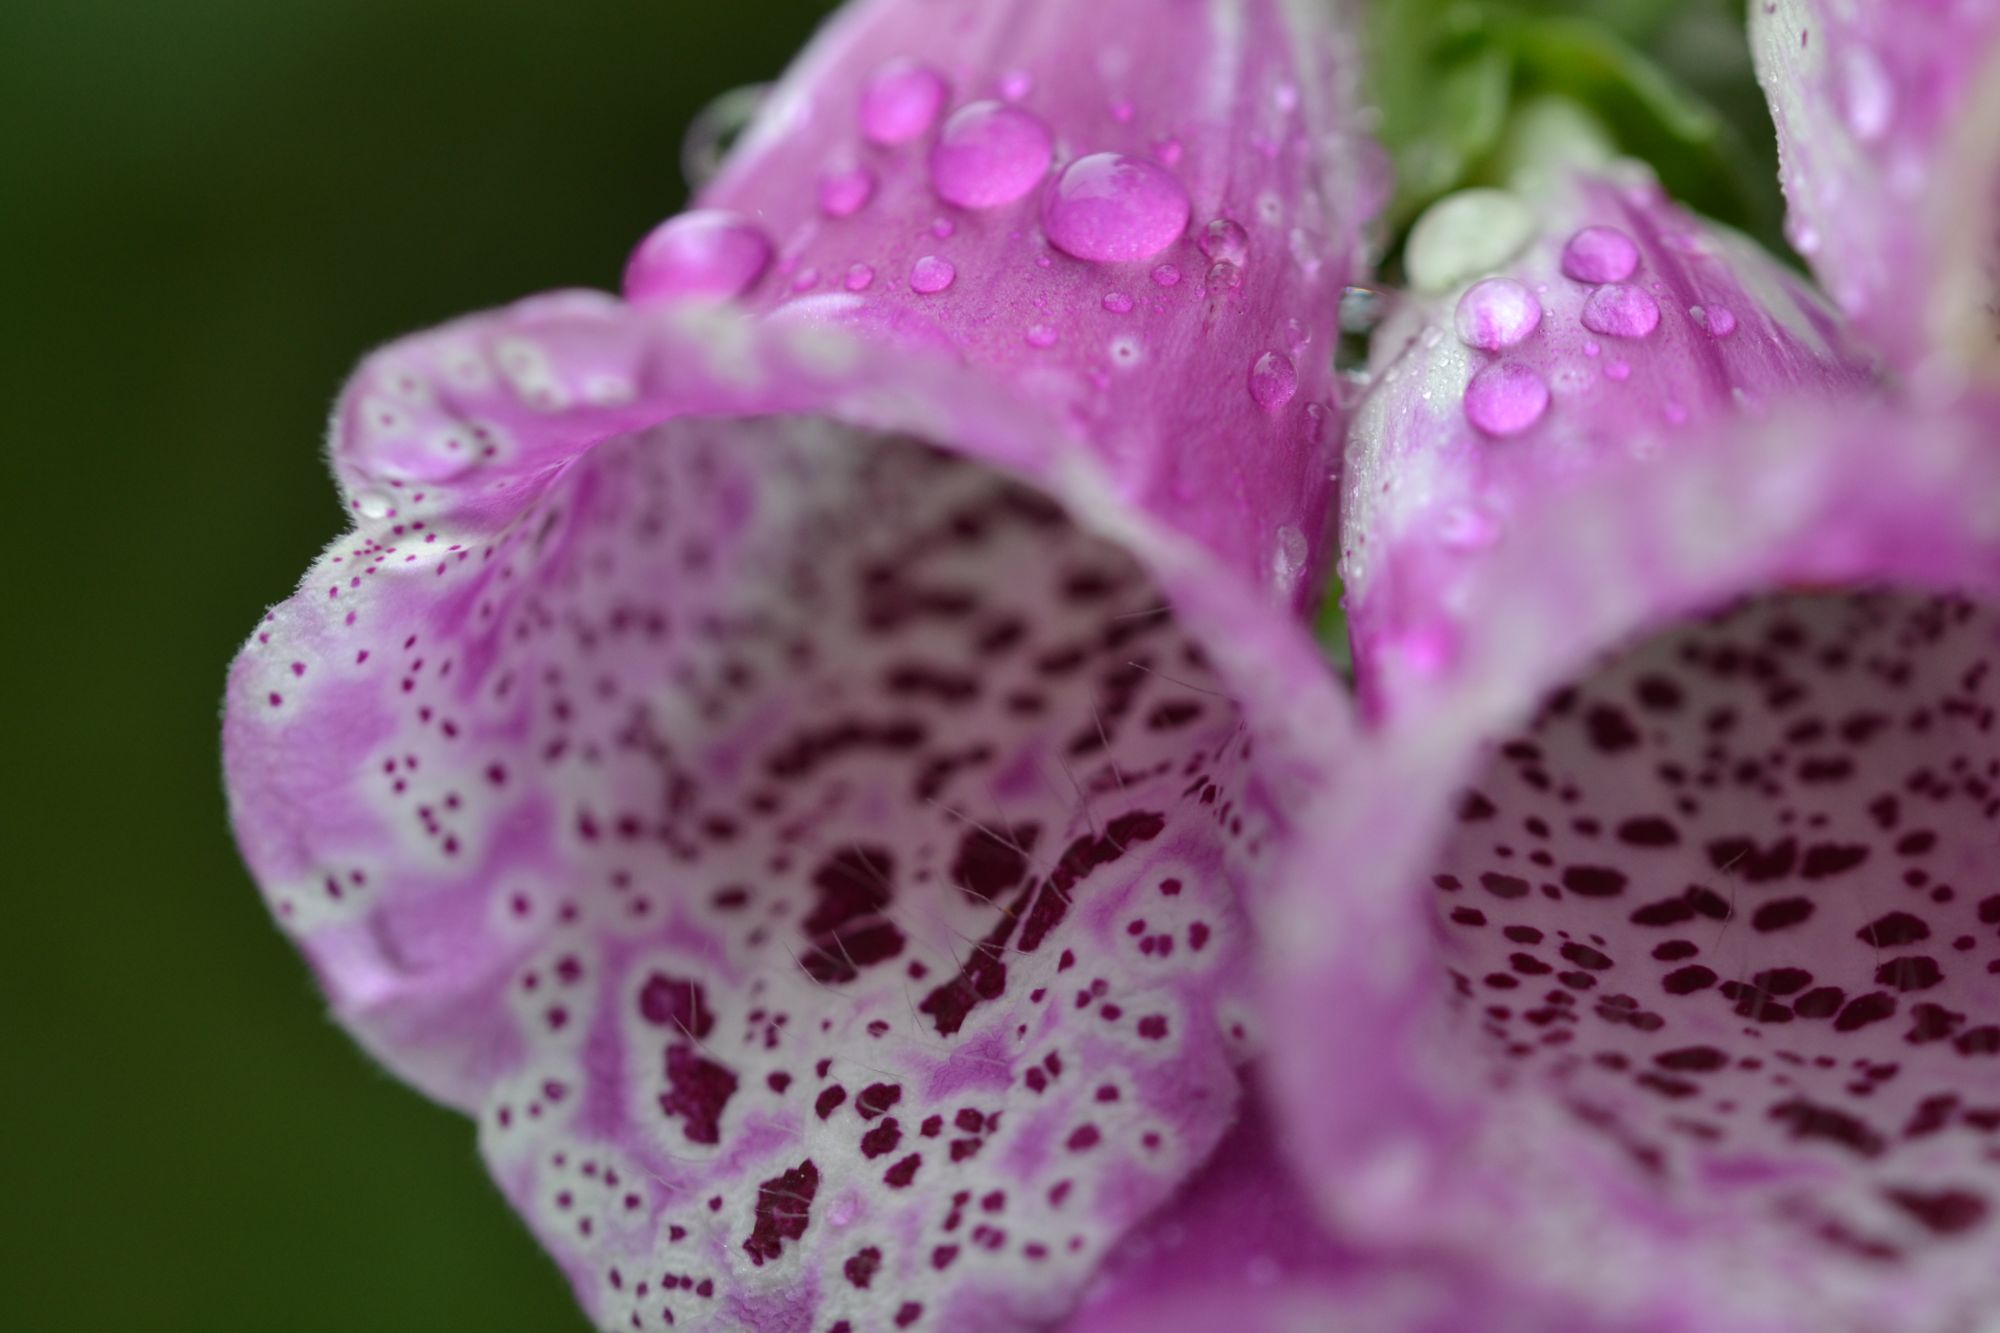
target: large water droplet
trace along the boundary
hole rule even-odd
[[[818,179],[817,200],[821,212],[832,219],[851,216],[865,206],[876,188],[876,177],[867,167],[857,166],[828,170]]]
[[[1468,346],[1489,351],[1497,351],[1519,344],[1539,327],[1543,311],[1536,297],[1526,286],[1512,279],[1502,277],[1483,280],[1467,290],[1458,303],[1455,320],[1458,337]]]
[[[773,248],[766,234],[746,217],[723,210],[694,210],[666,220],[645,237],[635,249],[622,279],[627,299],[635,302],[682,296],[735,297],[748,290],[764,272],[773,257]]]
[[[1713,337],[1719,339],[1728,338],[1737,328],[1737,319],[1729,308],[1717,305],[1691,307],[1689,311],[1690,318]]]
[[[1465,391],[1462,408],[1468,421],[1483,433],[1498,437],[1515,435],[1534,425],[1545,414],[1550,398],[1549,389],[1539,374],[1523,363],[1507,361],[1487,366],[1474,377]]]
[[[948,261],[933,255],[926,255],[916,260],[910,272],[909,285],[912,290],[920,294],[933,294],[941,292],[950,287],[955,279],[955,267]]]
[[[1203,229],[1197,241],[1198,247],[1204,256],[1212,261],[1227,262],[1240,266],[1247,260],[1249,239],[1246,231],[1239,223],[1227,218],[1212,219]]]
[[[1612,283],[1600,287],[1591,293],[1582,310],[1581,323],[1591,331],[1602,335],[1628,338],[1643,338],[1652,333],[1659,323],[1660,311],[1654,298],[1642,289],[1627,284]]]
[[[1268,411],[1275,411],[1285,406],[1295,395],[1297,388],[1296,369],[1291,359],[1281,352],[1269,351],[1260,356],[1251,367],[1248,380],[1250,394],[1260,407]]]
[[[1635,271],[1639,258],[1637,246],[1627,234],[1615,227],[1603,226],[1588,226],[1574,233],[1565,244],[1561,257],[1561,269],[1566,276],[1580,282],[1595,284],[1622,282]]]
[[[1170,245],[1186,230],[1190,209],[1189,196],[1179,179],[1166,169],[1148,160],[1117,153],[1096,153],[1072,161],[1058,175],[1043,198],[1043,226],[1051,245],[1076,258],[1101,262],[1125,262],[1149,257]]]
[[[932,67],[903,58],[886,62],[871,74],[862,87],[859,111],[860,126],[865,137],[879,145],[903,144],[922,135],[934,124],[946,100],[948,91],[944,78]]]
[[[1054,144],[1048,126],[1029,110],[995,101],[981,101],[960,108],[946,120],[930,158],[933,185],[938,195],[948,203],[971,209],[998,207],[1022,198],[1038,184],[1049,168]]]

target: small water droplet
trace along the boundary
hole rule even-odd
[[[981,101],[963,106],[946,119],[930,155],[933,188],[944,201],[968,209],[991,208],[1011,203],[1027,195],[1046,175],[1052,158],[1053,140],[1048,126],[1029,110],[995,101]]]
[[[1248,381],[1250,394],[1260,407],[1268,411],[1277,411],[1286,405],[1295,395],[1297,388],[1297,376],[1294,364],[1288,356],[1276,351],[1267,351],[1252,364]]]
[[[1600,355],[1601,351],[1601,345],[1593,340],[1585,343],[1583,348],[1584,354],[1588,357],[1594,358]]]
[[[1045,348],[1053,345],[1057,340],[1057,332],[1052,326],[1045,323],[1037,323],[1028,327],[1024,334],[1025,340],[1029,345],[1039,348]]]
[[[1625,284],[1611,283],[1599,287],[1590,294],[1583,307],[1581,321],[1586,328],[1601,335],[1625,338],[1642,338],[1651,334],[1659,323],[1660,313],[1656,300],[1642,289]]]
[[[1181,273],[1177,266],[1170,263],[1164,263],[1152,269],[1151,278],[1156,284],[1163,287],[1171,287],[1177,285],[1181,278]]]
[[[1003,73],[999,83],[999,91],[1002,98],[1008,101],[1019,101],[1029,95],[1033,90],[1034,82],[1032,75],[1024,69],[1014,69]]]
[[[1463,410],[1468,421],[1482,432],[1497,437],[1513,436],[1533,426],[1545,413],[1550,399],[1549,387],[1537,372],[1520,362],[1502,361],[1488,366],[1475,375],[1467,387],[1463,400]]]
[[[930,229],[933,236],[939,239],[947,239],[955,234],[956,227],[954,222],[947,218],[937,218],[932,224]]]
[[[862,133],[872,142],[887,146],[905,143],[922,135],[934,124],[946,100],[948,91],[944,78],[930,66],[904,59],[896,59],[879,66],[868,78],[862,88],[859,111]]]
[[[1135,113],[1135,106],[1130,100],[1120,99],[1111,103],[1109,109],[1112,118],[1119,123],[1128,123],[1132,120]]]
[[[1888,129],[1895,107],[1895,90],[1881,64],[1867,47],[1858,43],[1848,43],[1839,61],[1838,96],[1848,128],[1861,143],[1870,144],[1880,140]]]
[[[827,171],[818,179],[817,200],[821,212],[829,218],[842,218],[854,215],[870,201],[876,186],[876,178],[868,168],[861,165]]]
[[[1239,223],[1227,218],[1217,218],[1210,221],[1203,229],[1197,241],[1198,247],[1204,256],[1212,261],[1227,262],[1240,266],[1247,260],[1249,239],[1246,231]]]
[[[1309,551],[1309,543],[1301,530],[1291,525],[1283,525],[1277,531],[1272,563],[1274,585],[1281,598],[1288,599],[1295,593],[1305,569]]]
[[[1299,91],[1296,85],[1289,82],[1282,82],[1273,91],[1273,101],[1279,110],[1288,113],[1296,109],[1299,104]]]
[[[862,263],[856,263],[850,267],[846,274],[845,283],[847,290],[854,292],[865,291],[872,283],[875,277],[873,267]]]
[[[1498,518],[1486,505],[1475,503],[1452,505],[1446,512],[1438,529],[1439,539],[1448,546],[1460,550],[1475,550],[1491,546],[1498,538],[1501,526]]]
[[[1565,244],[1561,257],[1561,271],[1568,277],[1580,282],[1595,284],[1622,282],[1635,271],[1639,258],[1637,246],[1627,234],[1615,227],[1603,226],[1588,226],[1574,233]]]
[[[1075,258],[1100,262],[1123,262],[1146,258],[1167,247],[1185,231],[1191,206],[1185,188],[1174,174],[1148,160],[1117,153],[1096,153],[1074,160],[1060,172],[1043,198],[1043,227],[1051,245]]]
[[[1539,326],[1543,311],[1535,295],[1519,282],[1509,278],[1497,277],[1475,283],[1461,298],[1456,309],[1455,323],[1458,336],[1467,346],[1489,351],[1499,351],[1516,345],[1531,335]]]
[[[1160,135],[1151,142],[1151,151],[1155,159],[1163,165],[1171,168],[1178,164],[1183,154],[1183,146],[1174,135]]]
[[[1204,290],[1211,294],[1219,294],[1237,291],[1242,287],[1243,277],[1241,269],[1233,263],[1222,261],[1211,265],[1204,276]]]
[[[1113,291],[1105,294],[1102,299],[1102,306],[1107,311],[1120,314],[1127,313],[1133,308],[1133,299],[1123,292]]]
[[[949,288],[955,280],[955,268],[950,262],[934,255],[926,255],[916,260],[910,272],[909,285],[912,290],[920,294],[936,294]]]
[[[1719,339],[1726,338],[1734,332],[1737,326],[1737,319],[1729,308],[1719,305],[1690,307],[1689,317],[1713,337]]]
[[[1614,360],[1607,363],[1604,368],[1604,373],[1607,378],[1616,381],[1623,381],[1629,378],[1630,372],[1630,367],[1628,363],[1622,360]]]
[[[763,275],[774,254],[767,235],[750,220],[730,211],[704,209],[681,214],[660,224],[639,243],[627,265],[623,280],[626,299],[637,302],[679,296],[735,297],[747,291]]]

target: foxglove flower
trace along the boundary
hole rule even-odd
[[[2000,410],[1972,399],[1932,412],[1882,394],[1826,309],[1776,262],[1670,206],[1645,179],[1616,170],[1545,178],[1535,210],[1503,195],[1448,202],[1412,236],[1413,278],[1439,277],[1385,332],[1374,390],[1356,414],[1342,521],[1342,566],[1372,744],[1330,796],[1291,872],[1291,915],[1273,932],[1277,1095],[1324,1215],[1355,1231],[1481,1262],[1529,1295],[1582,1301],[1601,1329],[1964,1329],[1998,1297],[1990,1264],[2000,1072],[2000,899],[1990,878],[2000,764],[1994,733],[2000,575]],[[1519,225],[1463,226],[1466,209]]]
[[[1829,0],[1761,0],[1751,6],[1753,47],[1779,132],[1791,236],[1841,306],[1899,368],[1950,381],[1973,371],[1990,383],[2000,380],[2000,95],[2000,4],[1989,0],[1931,0],[1915,5],[1833,3]]]
[[[1059,1317],[1107,1249],[1205,1159],[1236,1117],[1240,1066],[1254,1048],[1243,901],[1289,834],[1287,799],[1311,760],[1273,722],[1330,745],[1343,716],[1299,620],[1324,568],[1335,444],[1329,341],[1368,198],[1346,104],[1352,65],[1326,7],[1273,0],[945,5],[875,0],[839,15],[791,72],[694,212],[664,223],[632,256],[623,298],[560,292],[404,339],[366,360],[336,410],[331,456],[355,523],[256,632],[231,673],[224,743],[234,822],[247,860],[348,1028],[398,1075],[473,1115],[492,1171],[604,1328],[1010,1329]]]

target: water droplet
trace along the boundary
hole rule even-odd
[[[1653,297],[1641,288],[1612,282],[1594,290],[1584,304],[1581,321],[1586,328],[1598,334],[1627,338],[1643,338],[1652,333],[1660,321],[1659,307]]]
[[[946,119],[930,157],[933,188],[944,201],[968,209],[991,208],[1014,202],[1029,193],[1047,173],[1052,158],[1053,140],[1048,126],[1029,110],[995,101],[969,103]]]
[[[1543,313],[1539,301],[1524,285],[1511,278],[1487,278],[1468,289],[1458,303],[1455,320],[1458,337],[1468,346],[1489,351],[1497,351],[1517,345],[1533,333],[1539,325]]]
[[[1568,277],[1580,282],[1595,284],[1622,282],[1635,271],[1639,258],[1637,246],[1627,234],[1615,227],[1589,226],[1578,230],[1565,244],[1561,257],[1561,271]]]
[[[862,87],[859,112],[862,133],[872,142],[886,146],[904,143],[923,135],[935,122],[947,98],[947,86],[942,76],[930,66],[904,59],[888,60],[871,74]]]
[[[920,294],[934,294],[944,291],[952,285],[956,276],[954,266],[948,261],[933,255],[926,255],[915,261],[910,272],[909,285],[912,290]]]
[[[1384,313],[1384,302],[1380,292],[1356,285],[1343,288],[1339,300],[1338,315],[1340,331],[1344,334],[1364,336],[1372,332],[1381,321]]]
[[[1002,98],[1008,101],[1018,101],[1029,95],[1033,90],[1034,82],[1032,75],[1025,70],[1014,69],[1003,73],[999,83],[999,91]]]
[[[956,230],[955,223],[947,218],[937,218],[932,224],[930,229],[932,234],[939,239],[947,239],[954,235]]]
[[[1133,307],[1133,298],[1122,292],[1114,291],[1106,293],[1102,299],[1102,307],[1109,312],[1121,314],[1129,312]]]
[[[1737,328],[1737,320],[1732,311],[1725,306],[1692,306],[1689,311],[1690,318],[1715,338],[1720,339],[1729,337]]]
[[[1171,287],[1177,285],[1181,278],[1181,273],[1177,266],[1170,263],[1164,263],[1152,269],[1151,278],[1156,284],[1165,287]]]
[[[1297,388],[1296,369],[1291,359],[1281,352],[1269,351],[1260,356],[1252,366],[1249,376],[1249,391],[1258,405],[1268,411],[1276,411],[1284,407],[1295,395]]]
[[[626,298],[634,302],[681,296],[734,297],[746,292],[763,275],[774,254],[767,235],[748,219],[729,211],[702,209],[681,214],[660,224],[638,244],[625,270],[623,281]]]
[[[803,292],[809,290],[818,284],[820,277],[818,268],[808,266],[797,273],[792,282],[792,290],[796,292]]]
[[[866,264],[856,263],[849,268],[845,280],[846,289],[853,292],[865,291],[872,283],[875,275],[873,268]]]
[[[1161,135],[1152,141],[1151,148],[1154,158],[1164,166],[1173,167],[1179,163],[1183,154],[1183,147],[1178,138],[1171,135]]]
[[[1472,503],[1452,505],[1445,513],[1437,531],[1440,540],[1449,547],[1461,550],[1475,550],[1491,546],[1498,538],[1501,526],[1499,518],[1482,503]]]
[[[1150,257],[1176,240],[1186,229],[1191,205],[1185,187],[1171,172],[1148,160],[1116,153],[1096,153],[1072,161],[1058,175],[1043,199],[1043,228],[1052,245],[1075,258],[1101,262],[1123,262]]]
[[[823,214],[832,218],[843,218],[853,215],[868,203],[876,188],[876,178],[868,168],[861,165],[827,171],[819,179],[817,193],[818,206]]]
[[[1131,101],[1124,99],[1119,99],[1110,104],[1109,110],[1113,119],[1119,123],[1128,123],[1132,120],[1135,113],[1135,107]]]
[[[1232,292],[1240,289],[1243,283],[1242,271],[1237,265],[1225,261],[1212,264],[1204,276],[1204,287],[1207,292],[1213,294]]]
[[[1028,327],[1024,335],[1026,343],[1038,348],[1046,348],[1057,342],[1057,332],[1052,326],[1045,323],[1037,323]]]
[[[1301,530],[1291,525],[1283,525],[1277,530],[1272,566],[1275,589],[1282,598],[1289,599],[1296,591],[1305,569],[1309,551],[1309,543]]]
[[[1215,218],[1204,227],[1198,239],[1198,247],[1204,256],[1212,261],[1227,262],[1240,266],[1247,260],[1249,239],[1246,231],[1239,223],[1227,218]]]
[[[1513,436],[1533,426],[1545,413],[1550,399],[1549,389],[1539,374],[1520,362],[1504,361],[1487,366],[1474,377],[1465,391],[1462,408],[1468,421],[1482,432],[1497,437]]]
[[[1605,364],[1604,371],[1605,376],[1614,381],[1623,381],[1629,378],[1630,372],[1630,364],[1622,360],[1614,360]]]
[[[1113,339],[1109,345],[1108,350],[1112,360],[1121,369],[1129,369],[1139,364],[1144,358],[1143,348],[1136,336],[1125,334]]]

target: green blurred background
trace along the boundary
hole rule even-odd
[[[582,1328],[566,1290],[483,1176],[469,1126],[377,1073],[326,1019],[305,970],[270,924],[230,845],[219,784],[216,715],[225,666],[240,639],[344,524],[317,452],[332,394],[362,350],[406,330],[555,285],[611,286],[633,240],[680,203],[682,127],[715,94],[775,74],[827,7],[825,0],[180,0],[0,0],[0,243],[6,462],[16,499],[6,524],[6,932],[0,954],[0,1161],[0,1330],[539,1331]],[[1740,0],[1393,0],[1378,11],[1397,53],[1374,62],[1398,161],[1428,164],[1398,208],[1479,173],[1513,95],[1549,88],[1584,97],[1690,192],[1750,160],[1744,204],[1711,187],[1710,208],[1770,236],[1769,131],[1740,53]],[[1566,25],[1584,10],[1686,77],[1664,85],[1624,47]],[[1704,119],[1681,98],[1691,88],[1723,112]]]
[[[15,496],[6,527],[6,943],[0,947],[0,1330],[542,1331],[583,1328],[565,1287],[483,1176],[469,1126],[377,1073],[325,1017],[305,969],[271,925],[230,844],[219,783],[216,720],[224,669],[240,640],[344,523],[317,452],[333,393],[361,351],[403,331],[554,285],[613,285],[629,245],[681,199],[681,131],[708,98],[778,71],[827,6],[815,0],[563,0],[0,0],[0,231],[6,471]]]

